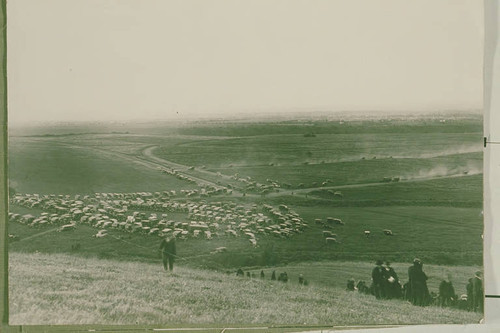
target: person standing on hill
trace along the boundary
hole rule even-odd
[[[383,294],[383,290],[384,268],[382,267],[383,261],[381,260],[377,260],[376,263],[376,267],[373,268],[372,273],[372,289],[375,296],[378,299],[384,298],[386,296]]]
[[[473,309],[473,278],[469,278],[468,280],[468,284],[466,285],[467,297],[467,309],[468,311],[472,311]]]
[[[483,297],[484,299],[483,291],[483,287],[482,272],[478,270],[475,274],[474,278],[472,278],[472,310],[476,312],[479,311],[479,312],[483,312],[483,303],[484,305]]]
[[[452,304],[456,299],[455,291],[451,280],[451,274],[448,273],[446,279],[442,280],[439,286],[439,305],[442,307],[451,306]]]
[[[413,262],[413,266],[410,266],[408,270],[410,289],[411,293],[410,300],[414,305],[424,306],[428,304],[430,297],[429,291],[427,285],[427,281],[428,277],[423,271],[423,265],[419,258],[415,258]]]
[[[168,237],[162,240],[160,244],[160,250],[162,255],[163,265],[165,271],[169,271],[167,270],[173,271],[174,261],[174,259],[176,255],[176,244],[175,239],[173,236],[172,238]]]

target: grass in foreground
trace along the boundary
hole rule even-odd
[[[340,325],[386,324],[477,323],[482,315],[458,310],[433,307],[415,307],[403,301],[377,301],[371,296],[347,292],[340,288],[330,288],[314,284],[307,287],[301,287],[294,283],[284,284],[267,280],[239,278],[221,273],[178,267],[173,274],[163,272],[160,265],[81,258],[62,254],[32,254],[10,253],[10,324],[155,324],[159,323],[178,324],[292,324],[313,325],[317,324]]]

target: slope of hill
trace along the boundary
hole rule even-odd
[[[305,288],[291,281],[287,284],[268,280],[242,278],[217,272],[178,267],[174,273],[163,272],[160,265],[135,262],[122,262],[58,254],[24,253],[10,252],[10,324],[122,324],[182,324],[203,325],[226,324],[259,324],[336,325],[393,324],[460,323],[475,323],[480,320],[481,314],[452,309],[433,307],[416,307],[399,300],[377,301],[374,297],[346,291],[342,289],[313,283]]]

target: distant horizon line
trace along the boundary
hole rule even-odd
[[[261,111],[251,112],[225,113],[224,115],[213,113],[205,115],[182,115],[182,120],[173,116],[161,117],[133,118],[120,120],[104,119],[92,119],[86,120],[82,119],[66,120],[36,120],[8,121],[8,127],[13,127],[55,125],[88,124],[146,124],[156,122],[170,122],[179,123],[203,121],[257,121],[302,120],[318,120],[322,118],[338,116],[332,120],[347,120],[351,118],[367,117],[372,119],[390,117],[406,117],[410,118],[459,114],[483,115],[483,110],[440,110],[404,111],[400,110],[396,111],[392,110],[387,111],[373,110],[353,110],[345,111],[307,111],[271,112]]]

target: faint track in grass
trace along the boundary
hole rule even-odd
[[[369,183],[351,184],[332,186],[314,187],[310,188],[306,188],[291,190],[290,189],[279,191],[281,192],[267,194],[267,196],[275,196],[295,194],[306,195],[304,194],[315,195],[309,192],[324,190],[335,190],[366,187],[375,186],[380,186],[394,184],[408,183],[428,181],[441,179],[458,178],[476,175],[481,173],[475,173],[473,174],[459,174],[447,175],[443,176],[415,178],[406,180],[401,180],[398,182],[375,182]]]
[[[59,228],[60,227],[56,228],[55,228],[38,233],[24,238],[22,238],[18,241],[23,241],[38,237],[43,235],[46,234],[57,231]]]

